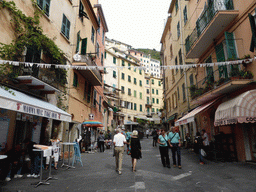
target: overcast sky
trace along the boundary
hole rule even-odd
[[[104,14],[107,24],[109,31],[106,35],[108,38],[117,40],[132,46],[134,48],[144,48],[155,49],[160,51],[161,46],[160,42],[166,20],[168,15],[168,11],[171,1],[172,0],[99,0],[99,2],[102,6]]]

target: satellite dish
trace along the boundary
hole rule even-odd
[[[74,60],[77,61],[81,61],[81,54],[80,56],[77,52],[73,57]]]

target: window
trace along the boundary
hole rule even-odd
[[[156,88],[156,95],[158,95],[158,90]]]
[[[103,64],[104,61],[104,57],[102,52],[101,54],[101,64],[103,67],[104,62]]]
[[[88,88],[87,97],[87,103],[90,103],[91,101],[92,85],[90,84],[88,84]]]
[[[154,84],[154,79],[152,79],[152,84]]]
[[[149,84],[149,80],[146,80],[146,84]]]
[[[143,110],[142,109],[142,105],[140,105],[140,109],[141,113]]]
[[[175,62],[175,66],[179,65],[178,64],[178,60],[176,55]],[[176,68],[176,74],[178,72],[178,68]]]
[[[62,26],[61,31],[64,36],[68,39],[69,39],[70,26],[70,22],[65,15],[64,13],[63,15]]]
[[[140,99],[142,99],[142,92],[140,92]]]
[[[178,100],[180,99],[179,88],[178,86],[177,88]]]
[[[147,112],[149,115],[150,111],[150,108],[147,108]]]
[[[136,78],[134,78],[134,83],[136,86],[137,83]]]
[[[102,43],[104,46],[105,37],[105,33],[103,29],[102,36]]]
[[[150,104],[150,99],[151,98],[147,97],[147,104]]]
[[[46,15],[49,16],[50,2],[50,0],[37,0],[37,3],[41,10],[43,10]]]
[[[131,70],[131,65],[132,64],[128,63],[128,69]]]
[[[131,77],[132,76],[128,75],[128,82],[131,82]]]
[[[80,0],[79,9],[79,16],[83,22],[83,17],[87,17],[85,18],[89,19],[88,15],[84,12],[84,7],[81,1]]]
[[[136,72],[136,67],[134,67],[134,72]]]
[[[96,53],[99,58],[99,44],[97,42],[96,49]]]
[[[186,99],[185,88],[185,84],[183,82],[182,87],[183,97],[183,101],[187,100]]]
[[[142,86],[142,80],[139,80],[139,85]]]
[[[152,103],[155,103],[155,98],[152,98]]]
[[[128,88],[128,95],[131,95],[131,90],[132,89]]]
[[[125,89],[124,86],[121,86],[121,93],[125,94],[123,93],[125,93]]]
[[[189,77],[190,82],[190,86],[194,85],[194,82],[193,75],[192,73]]]
[[[107,56],[107,52],[105,51],[104,56],[105,60]]]
[[[178,53],[179,57],[179,65],[183,65],[182,55],[181,50],[181,48]],[[183,69],[181,67],[180,73],[183,73]]]
[[[113,63],[116,64],[116,57],[113,56]]]
[[[154,89],[152,89],[152,94],[154,94]]]
[[[186,24],[187,20],[187,7],[186,5],[183,11],[184,19],[184,24]]]
[[[178,7],[178,0],[176,0],[175,4],[175,8],[176,12],[177,13],[179,5]]]
[[[126,74],[122,73],[121,77],[124,81],[125,79],[125,75]]]
[[[159,99],[156,99],[156,103],[159,104]]]
[[[153,114],[155,111],[155,109],[153,107],[152,110]]]
[[[179,39],[180,35],[180,22],[178,22],[177,27],[177,36]]]
[[[137,109],[137,105],[138,104],[134,103],[134,108],[135,112]]]
[[[102,100],[101,96],[99,96],[99,112],[101,112],[101,100]]]
[[[94,90],[94,95],[93,104],[95,108],[97,104],[97,92],[98,91]]]
[[[147,92],[148,95],[150,93],[149,90],[149,89],[146,90]]]
[[[173,49],[171,44],[170,49],[170,60],[172,60],[173,54]]]
[[[95,31],[93,27],[92,26],[91,36],[91,40],[94,44],[94,39]]]
[[[87,49],[87,38],[83,38],[85,39],[82,39],[81,50],[81,55],[86,55]]]
[[[116,71],[113,71],[113,77],[116,78],[117,76],[116,75]]]
[[[73,81],[73,85],[74,87],[78,87],[78,77],[76,73],[74,73]]]
[[[122,62],[122,66],[125,66],[125,63],[123,59]]]
[[[137,93],[135,89],[134,91],[134,96],[136,99],[136,93]]]
[[[141,75],[142,74],[142,70],[139,70],[139,74]]]

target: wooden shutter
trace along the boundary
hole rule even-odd
[[[225,56],[224,52],[223,45],[221,42],[219,45],[215,46],[215,50],[217,59],[217,62],[220,62],[225,61]],[[218,66],[219,72],[219,78],[226,78],[228,77],[227,70],[227,66]]]
[[[65,15],[63,13],[63,17],[62,26],[61,32],[65,35],[66,27],[66,21],[67,19]]]
[[[50,0],[45,0],[45,9],[44,9],[47,16],[49,16],[50,2]]]
[[[77,42],[76,53],[79,52],[79,48],[80,40],[81,39],[80,36],[80,30],[77,34]]]
[[[254,50],[256,46],[256,29],[254,17],[249,13],[248,15],[250,22],[252,34],[251,44],[250,47],[250,51],[253,52],[254,52]]]
[[[234,38],[233,33],[225,32],[225,36],[227,48],[228,55],[228,59],[236,59],[237,57],[236,48]]]
[[[82,39],[81,50],[81,55],[85,55],[87,50],[87,38],[83,38],[85,39]]]

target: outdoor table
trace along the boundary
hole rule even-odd
[[[41,149],[33,149],[34,152],[40,152],[41,156],[40,171],[40,178],[39,182],[33,183],[30,184],[33,185],[37,185],[34,187],[38,187],[40,185],[48,185],[51,183],[43,182],[42,179],[42,175],[43,171],[42,173],[43,159],[43,150]]]
[[[73,145],[74,147],[75,143],[68,142],[64,142],[60,144],[64,145],[63,146],[63,158],[62,156],[63,160],[62,159],[63,163],[62,163],[61,167],[65,166],[67,166],[67,169],[66,170],[70,168],[76,168],[74,166],[70,166],[70,146]],[[66,165],[64,163],[64,155],[65,149],[64,151],[65,145],[68,146],[68,154],[69,152],[68,157],[68,164]]]

